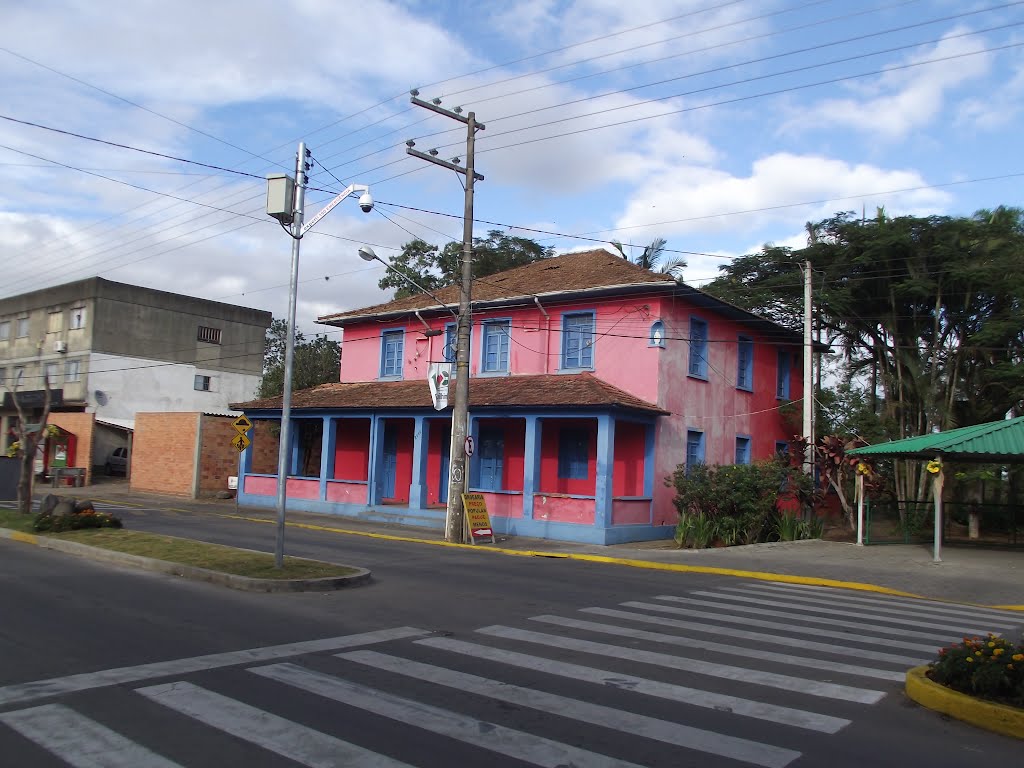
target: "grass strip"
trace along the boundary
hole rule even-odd
[[[34,515],[25,515],[15,510],[11,509],[0,508],[0,528],[4,528],[29,533],[33,533],[33,525]]]
[[[228,546],[163,535],[120,529],[84,529],[80,530],[42,534],[50,537],[73,541],[91,546],[244,577],[266,579],[311,579],[351,575],[359,571],[350,567],[286,556],[282,569],[276,569],[273,554],[240,549]]]

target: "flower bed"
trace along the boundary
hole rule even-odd
[[[929,665],[927,676],[933,681],[959,692],[1001,704],[1024,709],[1024,646],[990,633],[986,638],[965,638],[960,642],[940,650],[938,659]]]

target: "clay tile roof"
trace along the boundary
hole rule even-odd
[[[672,276],[651,272],[605,250],[601,249],[553,257],[482,278],[473,280],[473,304],[559,292],[585,291],[615,286],[653,284],[675,286]],[[362,317],[406,312],[437,306],[437,301],[423,293],[368,307],[319,317],[317,322],[341,325],[346,318]],[[460,290],[456,284],[435,292],[435,296],[450,307],[458,308]]]
[[[504,407],[615,407],[661,415],[667,412],[587,373],[582,374],[518,376],[471,379],[469,408]],[[292,409],[432,409],[432,401],[426,379],[389,382],[330,383],[292,393]],[[281,410],[282,397],[274,397],[234,404],[230,407],[248,412],[259,410]]]

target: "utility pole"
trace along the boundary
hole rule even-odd
[[[430,102],[418,98],[419,92],[414,89],[411,93],[411,103],[467,125],[466,167],[459,166],[459,157],[448,161],[438,159],[436,148],[427,153],[415,150],[413,141],[407,141],[407,153],[465,176],[465,192],[462,263],[457,338],[455,396],[452,418],[449,477],[445,530],[446,542],[464,542],[464,513],[462,495],[466,486],[468,471],[466,464],[465,445],[468,429],[469,377],[469,356],[471,320],[472,258],[474,182],[485,178],[475,172],[475,135],[478,130],[484,130],[485,126],[477,122],[473,111],[463,117],[461,106],[449,111],[441,107],[441,100],[436,98]]]
[[[814,402],[813,379],[812,305],[812,274],[811,263],[808,259],[804,264],[804,312],[803,367],[803,436],[807,442],[805,454],[806,471],[813,479],[814,471],[814,451],[813,408]]]

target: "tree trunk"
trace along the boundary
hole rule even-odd
[[[29,433],[25,412],[21,405],[16,389],[11,391],[12,399],[18,415],[18,438],[21,461],[21,469],[18,485],[18,510],[22,513],[28,515],[32,513],[32,504],[35,456],[37,448],[41,441],[45,444],[46,427],[51,405],[51,392],[48,378],[44,377],[44,404],[37,431]]]

